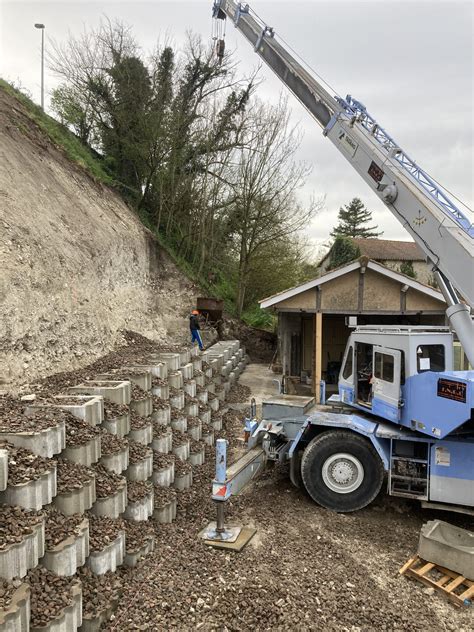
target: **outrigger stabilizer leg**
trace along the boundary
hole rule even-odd
[[[207,544],[221,548],[228,548],[234,550],[241,550],[254,535],[256,530],[250,527],[232,526],[225,524],[225,503],[231,496],[239,493],[256,475],[263,467],[265,463],[265,453],[261,447],[256,447],[250,450],[242,457],[227,469],[227,440],[219,438],[216,442],[216,474],[212,484],[212,499],[216,504],[217,513],[216,522],[212,522],[199,534]]]

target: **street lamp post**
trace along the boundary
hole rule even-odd
[[[35,23],[34,27],[41,30],[41,108],[44,112],[44,35],[45,25],[40,23]]]

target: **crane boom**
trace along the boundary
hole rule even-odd
[[[324,133],[402,224],[423,251],[431,265],[448,306],[447,315],[463,346],[470,363],[474,366],[474,327],[469,307],[458,299],[457,290],[470,306],[474,307],[474,226],[471,219],[455,205],[444,190],[407,155],[367,111],[364,105],[351,97],[332,96],[320,81],[311,74],[276,36],[274,29],[268,26],[252,13],[248,5],[230,0],[215,0],[212,16],[217,19],[231,19],[259,55],[308,110],[322,128]]]

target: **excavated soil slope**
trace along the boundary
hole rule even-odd
[[[22,104],[0,88],[0,390],[12,390],[49,373],[76,368],[109,351],[122,341],[120,329],[131,329],[159,341],[178,340],[187,334],[186,316],[196,294],[196,289],[183,277],[130,210],[114,192],[93,180],[83,169],[71,163],[60,149],[54,146],[28,116]]]

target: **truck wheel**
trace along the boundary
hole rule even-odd
[[[322,433],[313,439],[304,451],[301,463],[301,474],[304,485],[311,498],[319,504],[329,509],[339,512],[349,512],[358,510],[364,507],[374,500],[380,490],[383,481],[384,471],[382,462],[372,445],[368,440],[352,432],[336,430]]]

